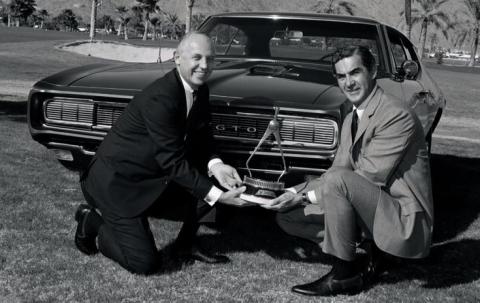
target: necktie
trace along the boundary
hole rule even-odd
[[[187,118],[189,114],[189,113],[195,102],[197,98],[198,92],[199,91],[195,90],[192,93],[192,97],[191,101],[187,99]]]
[[[351,131],[352,143],[353,143],[357,132],[358,126],[358,117],[356,109],[353,111],[352,118]]]

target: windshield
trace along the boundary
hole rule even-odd
[[[331,55],[339,48],[354,44],[367,46],[376,57],[379,70],[383,70],[383,60],[381,56],[377,29],[375,25],[331,21],[291,19],[218,17],[212,17],[202,26],[201,30],[209,35],[214,43],[217,57],[230,57],[298,61],[303,61],[320,64],[331,64]]]

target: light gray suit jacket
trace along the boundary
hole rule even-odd
[[[344,121],[341,133],[340,144],[332,168],[340,166],[352,170],[381,188],[383,192],[391,197],[379,200],[374,219],[373,232],[374,241],[380,249],[394,255],[409,258],[419,258],[428,255],[431,243],[431,238],[433,226],[433,205],[429,159],[423,129],[416,115],[400,100],[384,92],[381,88],[377,87],[365,110],[359,123],[357,133],[352,145],[351,127],[352,113],[348,114]],[[314,189],[317,197],[322,197],[322,183],[321,178],[306,188]],[[392,204],[392,198],[397,202]]]

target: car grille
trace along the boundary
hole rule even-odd
[[[57,97],[44,101],[44,111],[45,119],[48,124],[56,124],[73,126],[85,128],[109,130],[124,109],[126,103],[99,102],[89,99],[61,98]],[[282,145],[287,147],[296,146],[300,143],[307,147],[317,147],[331,149],[336,148],[337,141],[338,126],[335,121],[327,118],[308,118],[297,115],[282,115],[278,118],[281,125],[281,133]],[[236,141],[240,139],[249,140],[255,143],[263,136],[273,116],[259,114],[251,115],[238,113],[234,114],[212,113],[212,132],[217,138]],[[272,135],[266,142],[273,145],[275,143]]]
[[[44,102],[44,115],[47,123],[54,124],[70,125],[74,126],[104,129],[109,129],[122,113],[126,104],[120,103],[110,104],[112,103],[95,102],[90,99],[53,98]]]
[[[292,116],[284,115],[278,118],[281,126],[280,136],[281,134],[282,145],[289,146],[295,145],[299,143],[304,143],[304,145],[313,147],[332,148],[336,147],[336,140],[338,129],[337,123],[331,119],[323,118],[307,118],[300,116]],[[214,135],[227,139],[238,140],[239,138],[250,139],[254,139],[256,143],[264,135],[269,123],[273,116],[267,115],[255,115],[255,116],[236,114],[237,115],[212,113],[212,130]],[[271,144],[274,144],[274,137],[272,136],[266,141]]]

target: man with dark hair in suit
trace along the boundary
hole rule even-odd
[[[333,71],[342,92],[353,105],[353,112],[348,114],[343,123],[338,150],[331,168],[319,178],[311,182],[294,187],[273,201],[267,208],[281,211],[277,216],[277,222],[287,233],[312,240],[322,247],[323,252],[333,257],[332,270],[317,281],[292,287],[292,291],[306,295],[326,296],[355,293],[365,288],[377,274],[380,256],[385,252],[392,255],[405,258],[421,258],[429,254],[433,224],[433,207],[429,161],[423,129],[417,117],[406,104],[385,92],[376,83],[376,65],[374,57],[368,48],[361,46],[351,46],[338,51],[333,58]],[[362,268],[356,264],[356,248],[362,237],[370,243],[368,265]]]
[[[247,205],[239,196],[246,188],[240,187],[241,181],[235,169],[225,164],[215,155],[213,138],[210,129],[209,91],[205,82],[211,73],[214,59],[214,49],[208,36],[193,32],[186,35],[179,44],[174,55],[176,68],[151,84],[133,99],[103,141],[89,167],[81,177],[81,185],[88,205],[81,205],[74,216],[78,224],[75,236],[75,243],[78,249],[89,255],[100,252],[133,273],[148,274],[156,272],[161,266],[154,239],[148,221],[148,216],[152,213],[169,216],[173,212],[175,217],[184,222],[173,247],[175,258],[183,262],[190,263],[195,260],[210,263],[219,263],[229,261],[225,256],[209,254],[200,247],[195,238],[200,219],[208,213],[216,203],[238,206]],[[226,192],[215,186],[207,176],[207,170],[209,175],[214,177]]]

